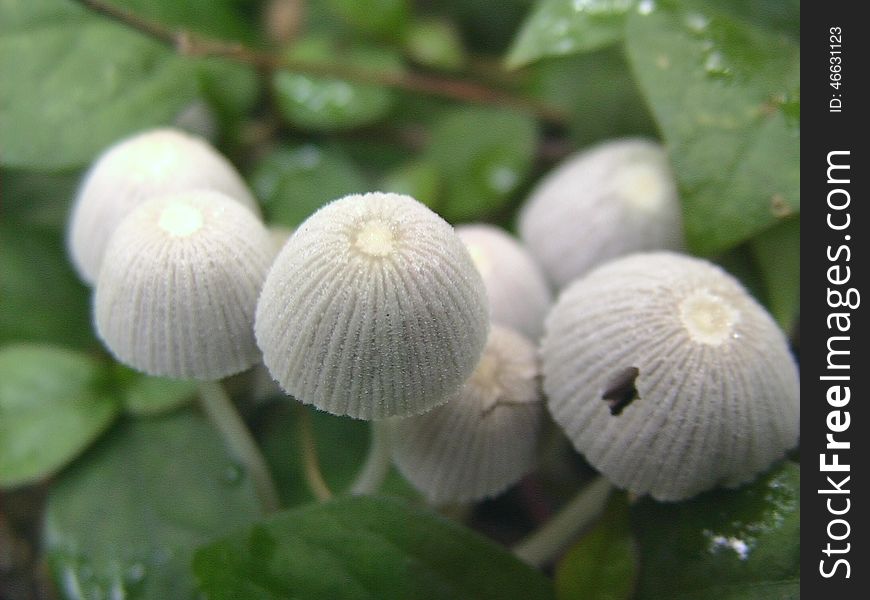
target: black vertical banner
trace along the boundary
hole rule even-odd
[[[870,97],[865,79],[870,60],[868,22],[857,13],[864,3],[836,2],[804,2],[801,18],[802,139],[801,154],[802,237],[801,242],[801,329],[800,333],[801,391],[801,589],[803,598],[867,599],[870,588],[870,534],[866,526],[866,514],[870,509],[870,414],[866,381],[870,378],[865,311],[870,298],[862,276],[870,263],[865,237],[870,236],[870,223],[867,216],[870,134],[865,115],[870,108]]]

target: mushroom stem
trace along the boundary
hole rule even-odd
[[[313,426],[309,410],[299,403],[297,409],[300,436],[303,454],[304,474],[310,491],[318,501],[326,501],[332,498],[333,494],[322,474],[319,463]]]
[[[584,488],[544,525],[514,547],[513,551],[516,556],[532,566],[541,567],[553,561],[579,533],[600,515],[613,488],[610,482],[603,477],[598,477]]]
[[[390,425],[385,421],[373,421],[371,425],[371,436],[369,450],[366,459],[350,489],[351,495],[370,495],[377,492],[389,472],[391,464],[391,452]]]
[[[242,464],[249,474],[264,511],[268,513],[278,510],[279,506],[278,494],[264,459],[246,426],[226,392],[218,381],[202,381],[199,385],[201,405],[208,417],[221,434],[230,451]]]

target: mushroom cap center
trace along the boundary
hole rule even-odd
[[[353,242],[354,246],[364,254],[374,257],[383,257],[387,256],[393,252],[396,246],[397,241],[390,223],[380,219],[371,219],[362,223],[357,229]]]
[[[176,202],[167,205],[161,212],[158,219],[158,226],[165,232],[173,237],[185,237],[191,235],[203,227],[204,221],[204,217],[202,211],[198,208],[186,203]]]
[[[645,212],[656,212],[660,210],[665,200],[665,193],[664,184],[660,172],[651,165],[643,164],[634,164],[624,168],[619,172],[616,182],[617,188],[632,208]]]
[[[739,311],[731,304],[721,297],[707,290],[698,290],[689,295],[680,302],[679,308],[681,320],[691,339],[699,343],[718,346],[731,337],[736,323],[739,317]]]

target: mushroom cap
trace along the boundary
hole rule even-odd
[[[266,279],[256,313],[255,332],[266,366],[288,395],[331,413],[367,420],[421,413],[446,401],[460,387],[475,367],[485,344],[489,323],[485,287],[464,245],[444,220],[408,195],[377,193],[346,196],[321,208],[298,227],[281,250]]]
[[[532,191],[520,213],[518,224],[519,236],[556,287],[563,287],[595,266],[609,259],[635,252],[665,249],[678,250],[683,248],[681,209],[674,179],[664,149],[658,144],[645,139],[627,138],[602,143],[570,157],[545,177]]]
[[[631,255],[605,264],[572,284],[561,294],[546,321],[541,351],[544,387],[551,413],[581,454],[615,484],[639,495],[648,493],[658,500],[681,500],[718,485],[736,486],[753,478],[797,444],[799,429],[799,383],[797,369],[784,335],[770,316],[732,276],[705,260],[664,252]]]
[[[204,140],[179,130],[168,128],[161,128],[144,132],[125,139],[108,148],[99,156],[83,179],[74,201],[69,223],[67,245],[72,262],[82,280],[92,285],[96,280],[108,241],[117,226],[134,208],[154,196],[196,189],[208,189],[224,193],[249,208],[258,217],[260,208],[232,164]]]
[[[524,337],[511,329],[493,324],[483,355],[474,372],[459,392],[445,404],[425,414],[391,421],[392,431],[391,439],[393,460],[403,475],[434,504],[474,501],[499,494],[534,468],[544,411],[538,377],[539,373],[536,347]]]
[[[456,233],[466,245],[483,279],[490,305],[491,320],[513,328],[534,340],[538,340],[543,332],[543,321],[552,302],[551,291],[542,271],[522,245],[502,229],[487,224],[472,224],[456,226]]]
[[[118,360],[148,374],[178,378],[217,379],[246,369],[260,359],[253,333],[253,319],[258,295],[274,252],[273,243],[266,229],[250,211],[233,199],[214,191],[196,190],[153,198],[135,209],[117,228],[108,245],[95,290],[94,311],[97,334]]]

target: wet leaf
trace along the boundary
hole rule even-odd
[[[648,14],[630,13],[627,25],[627,45],[630,62],[667,143],[680,184],[687,240],[693,251],[704,255],[728,249],[800,210],[799,173],[799,73],[799,48],[789,37],[742,22],[712,9],[682,11],[660,2]]]
[[[799,597],[800,515],[800,468],[787,461],[752,484],[736,490],[717,490],[680,504],[660,504],[646,499],[632,509],[632,521],[640,543],[641,565],[637,597],[641,600],[665,598],[676,600],[707,598],[727,600],[758,600]]]
[[[55,473],[75,457],[110,425],[119,411],[119,405],[108,389],[106,368],[86,354],[46,345],[16,344],[0,348],[0,487],[13,487],[34,482]]]
[[[547,57],[563,56],[597,50],[622,40],[626,14],[636,5],[636,0],[540,0],[524,24],[513,44],[507,58],[507,65],[512,68],[523,66]]]
[[[342,499],[280,513],[242,532],[200,549],[194,560],[194,569],[202,589],[213,600],[236,598],[329,598],[333,600],[380,598],[428,600],[443,599],[539,600],[553,598],[550,581],[539,572],[522,563],[503,548],[461,526],[398,500],[359,497]]]
[[[43,535],[51,569],[65,598],[73,600],[98,598],[199,599],[189,567],[194,548],[251,522],[260,512],[248,475],[228,455],[218,435],[202,417],[190,410],[168,416],[122,422],[107,438],[81,458],[56,483],[48,496]]]

